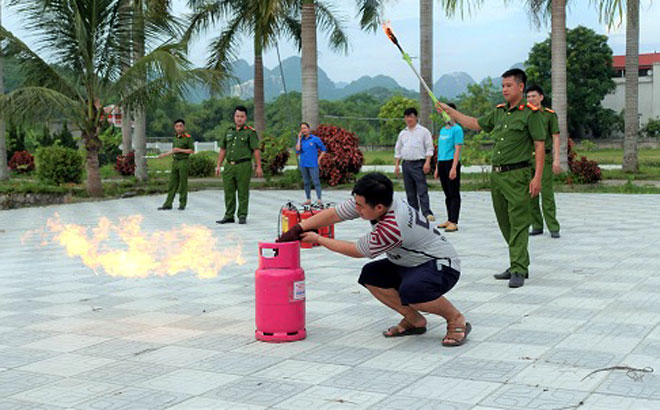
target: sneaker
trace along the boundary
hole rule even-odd
[[[511,273],[511,277],[509,281],[508,286],[511,288],[518,288],[523,286],[524,284],[525,278],[523,274],[517,273]]]
[[[542,229],[533,229],[529,232],[529,236],[535,236],[544,234]]]
[[[235,222],[234,218],[224,217],[223,219],[216,221],[216,223],[221,224],[233,223]]]
[[[167,207],[169,206],[162,206],[156,209],[160,211],[165,210],[171,210],[172,208],[171,206]]]
[[[430,214],[426,216],[427,220],[431,222],[434,222],[436,220],[433,214]]]
[[[550,234],[551,232],[551,237],[554,238],[560,238],[560,234],[559,231],[553,232],[551,230]]]

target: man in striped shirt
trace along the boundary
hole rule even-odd
[[[280,237],[279,242],[301,240],[308,243],[317,243],[337,253],[356,258],[374,258],[385,253],[385,258],[368,263],[363,268],[358,282],[367,288],[379,301],[401,314],[403,318],[398,324],[383,332],[384,337],[394,337],[421,334],[426,331],[426,320],[420,311],[437,314],[447,320],[447,333],[441,343],[445,346],[461,346],[472,328],[464,317],[443,295],[455,285],[460,275],[460,261],[454,248],[440,232],[417,210],[401,199],[393,197],[393,184],[387,177],[379,173],[369,173],[357,181],[352,192],[354,197],[336,207],[327,209],[295,226]],[[371,221],[372,231],[354,242],[343,241],[320,236],[312,230],[358,217]]]

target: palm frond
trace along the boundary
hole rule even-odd
[[[345,19],[341,16],[338,15],[337,9],[328,4],[318,1],[316,4],[316,9],[317,27],[322,31],[327,31],[330,33],[329,38],[329,45],[332,50],[340,52],[347,53],[349,44],[348,38],[344,30],[345,28]]]
[[[42,120],[59,119],[66,118],[71,120],[77,124],[81,123],[81,118],[83,113],[82,102],[50,88],[42,87],[23,87],[13,91],[8,94],[0,96],[0,111],[4,118],[10,118],[17,123],[26,122],[34,122],[35,118]]]
[[[598,8],[600,22],[605,23],[610,29],[614,27],[620,27],[623,22],[623,19],[625,11],[625,5],[623,0],[590,0],[590,2]]]
[[[213,40],[209,46],[210,54],[207,64],[207,68],[227,72],[231,72],[231,63],[236,60],[236,55],[235,51],[238,45],[238,35],[241,27],[244,23],[243,17],[239,15],[228,22],[226,28],[221,32],[220,36]]]
[[[483,0],[442,0],[442,6],[445,12],[448,17],[452,17],[458,13],[460,13],[462,19],[470,15],[483,3]],[[536,0],[526,0],[529,2],[533,2]],[[545,0],[540,0],[541,3]]]
[[[360,26],[363,30],[370,31],[374,31],[379,28],[381,21],[381,15],[384,9],[385,1],[383,0],[357,0],[358,10],[358,15],[360,22]]]

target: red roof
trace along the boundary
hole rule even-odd
[[[660,63],[660,53],[648,53],[644,54],[639,54],[639,69],[646,69],[651,68],[654,63]],[[613,68],[618,69],[625,69],[625,54],[620,56],[613,56]]]

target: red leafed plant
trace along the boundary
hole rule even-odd
[[[326,155],[321,159],[320,175],[321,179],[325,181],[331,186],[333,186],[351,181],[360,170],[363,163],[364,157],[362,153],[359,149],[358,139],[355,134],[344,129],[334,126],[322,124],[312,133],[320,138],[326,147]]]
[[[12,156],[8,164],[10,169],[18,173],[25,173],[29,172],[34,171],[35,167],[35,163],[34,156],[27,151],[16,151]]]
[[[584,184],[589,184],[599,182],[602,178],[601,170],[596,161],[587,159],[585,156],[581,156],[580,161],[576,160],[577,155],[574,149],[575,144],[572,139],[569,138],[568,143],[568,161],[569,169],[577,181],[578,182]]]
[[[126,156],[118,155],[116,160],[115,169],[122,175],[127,176],[134,175],[135,170],[136,166],[135,163],[135,155],[133,151],[130,151]]]

